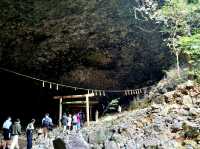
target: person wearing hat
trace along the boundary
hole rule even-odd
[[[19,149],[19,143],[18,142],[19,136],[21,133],[21,127],[20,120],[21,119],[17,118],[12,126],[12,142],[10,148],[11,149],[15,149],[15,148]]]

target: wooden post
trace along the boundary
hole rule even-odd
[[[62,97],[60,97],[59,102],[59,127],[61,127],[61,123],[62,115]]]
[[[98,110],[96,110],[95,117],[96,122],[98,122],[98,119],[99,115]]]
[[[90,114],[89,105],[89,97],[90,96],[86,95],[86,114],[87,122],[87,126],[89,126],[89,118]]]
[[[89,119],[92,120],[92,105],[90,103],[90,112]]]

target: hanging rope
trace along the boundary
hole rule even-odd
[[[0,70],[11,73],[27,78],[41,82],[42,82],[42,87],[45,87],[45,84],[49,84],[49,88],[52,89],[53,84],[54,85],[56,86],[56,90],[60,89],[59,88],[59,86],[73,89],[76,91],[77,90],[84,90],[88,92],[89,94],[90,92],[90,91],[96,95],[103,96],[105,96],[106,92],[115,93],[124,93],[126,97],[128,95],[129,95],[145,93],[147,92],[147,89],[148,87],[145,87],[137,89],[129,90],[131,89],[125,90],[100,90],[88,88],[85,88],[73,86],[62,84],[57,83],[48,81],[46,80],[44,80],[33,77],[19,73],[16,72],[11,70],[0,67]],[[152,86],[148,86],[150,87]]]

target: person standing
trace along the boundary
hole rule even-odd
[[[74,114],[72,118],[73,130],[76,131],[77,131],[77,116],[74,112]]]
[[[122,109],[120,105],[118,105],[118,112],[121,113],[122,111]]]
[[[11,128],[12,124],[11,117],[6,118],[8,119],[3,123],[3,136],[4,138],[3,149],[9,148],[7,147],[10,145],[11,133]]]
[[[20,119],[19,118],[17,119],[16,120],[12,126],[12,142],[10,148],[11,149],[15,149],[15,148],[19,149],[19,143],[18,142],[19,136],[21,133],[21,128]]]
[[[69,113],[67,125],[69,132],[72,128],[72,115],[70,114]]]
[[[80,113],[77,113],[77,129],[79,130],[81,127],[80,123],[81,123],[80,117]]]
[[[26,129],[27,143],[27,149],[32,149],[32,139],[34,127],[35,119],[32,119],[30,123],[28,124]]]
[[[63,132],[65,132],[67,127],[68,118],[65,112],[62,117],[62,120],[61,120],[63,127]]]
[[[80,117],[80,127],[83,127],[84,123],[84,121],[85,117],[83,111],[82,113],[82,109],[79,113]]]
[[[48,130],[51,130],[53,125],[52,119],[50,118],[48,113],[46,113],[44,118],[42,120],[42,124],[44,136],[44,138],[47,138],[48,132]]]

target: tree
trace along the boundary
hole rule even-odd
[[[178,76],[180,77],[180,71],[179,56],[182,52],[183,48],[180,41],[180,38],[185,37],[189,37],[194,27],[194,22],[197,21],[195,18],[196,17],[194,12],[198,10],[199,8],[199,2],[195,0],[196,1],[174,0],[166,0],[164,4],[164,5],[159,8],[157,4],[157,9],[154,8],[155,11],[150,11],[154,13],[150,13],[152,18],[156,21],[160,23],[163,23],[162,31],[164,35],[164,40],[167,44],[167,45],[172,51],[175,55],[176,57],[176,64]],[[183,40],[182,38],[181,41]]]
[[[187,10],[187,6],[186,3],[182,2],[179,2],[175,0],[174,1],[170,1],[165,4],[162,9],[162,13],[164,16],[165,20],[165,24],[163,27],[163,32],[168,35],[168,38],[164,40],[166,41],[168,46],[176,56],[176,61],[177,73],[180,78],[180,71],[179,56],[181,52],[181,48],[179,46],[178,41],[181,36],[190,34],[190,27],[188,23],[187,22],[187,17],[190,12],[190,11]]]
[[[163,33],[167,38],[164,39],[167,45],[172,51],[175,55],[176,57],[176,61],[177,73],[180,78],[180,71],[179,56],[181,52],[181,50],[178,46],[178,39],[180,36],[189,34],[190,30],[186,20],[187,14],[188,16],[189,11],[185,11],[186,3],[182,0],[180,2],[176,0],[163,1],[144,0],[143,3],[139,4],[139,8],[135,9],[135,18],[139,18],[137,16],[138,13],[142,14],[142,16],[148,16],[143,18],[157,22],[158,24],[162,24],[162,31]]]
[[[197,31],[196,31],[190,36],[182,36],[179,40],[179,42],[178,40],[180,46],[183,51],[189,58],[188,64],[189,63],[191,65],[190,70],[190,74],[195,77],[200,78],[200,30]]]

